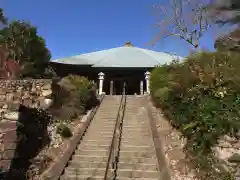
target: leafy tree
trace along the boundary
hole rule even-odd
[[[21,75],[24,77],[40,78],[44,76],[44,72],[51,57],[50,51],[46,47],[45,41],[42,37],[37,34],[37,28],[28,23],[24,21],[13,21],[6,27],[0,30],[0,35],[2,35],[5,44],[9,54],[9,58],[10,58],[18,62],[23,68]]]

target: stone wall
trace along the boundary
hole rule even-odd
[[[240,161],[240,139],[234,138],[227,135],[225,135],[218,140],[218,144],[213,148],[214,153],[217,158],[218,159],[222,162],[224,167],[227,170],[236,174],[238,178],[235,178],[239,180],[240,174],[240,165],[239,167]]]
[[[52,85],[53,81],[44,79],[40,80],[4,80],[0,81],[0,168],[7,169],[9,166],[14,155],[17,139],[16,128],[17,130],[17,121],[19,116],[18,111],[19,105],[22,104],[28,107],[35,108],[47,109],[51,103],[52,96]]]

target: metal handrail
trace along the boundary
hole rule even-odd
[[[114,130],[112,139],[111,144],[109,148],[109,152],[107,164],[104,176],[104,180],[108,180],[107,179],[110,163],[112,164],[112,169],[116,169],[117,168],[116,164],[118,160],[117,157],[118,157],[119,143],[120,136],[119,137],[116,136],[119,134],[119,136],[121,132],[120,133],[120,128],[119,128],[123,119],[123,115],[120,122],[120,114],[122,109],[124,113],[126,101],[125,88],[125,84],[124,82],[123,90],[120,102],[120,104],[117,115],[116,122]],[[119,130],[118,134],[117,134],[117,132],[118,128]],[[116,145],[118,146],[117,148],[115,147]]]

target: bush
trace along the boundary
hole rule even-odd
[[[98,101],[97,97],[96,96],[96,92],[95,85],[93,81],[89,81],[87,78],[80,76],[74,75],[70,75],[60,80],[59,84],[59,88],[61,93],[58,96],[57,103],[60,108],[61,108],[59,112],[60,120],[61,118],[69,120],[73,118],[75,118],[81,114],[85,113],[85,111],[90,109],[97,105]]]
[[[208,53],[210,52],[205,52],[189,56],[183,64],[173,64],[168,66],[158,67],[153,70],[150,80],[151,82],[150,86],[152,93],[152,98],[155,103],[163,108],[166,116],[170,119],[173,126],[179,129],[188,140],[187,146],[187,150],[193,154],[211,154],[211,149],[217,142],[220,136],[228,134],[226,135],[237,137],[237,133],[240,128],[240,70],[240,55],[236,53],[220,52]],[[214,178],[208,174],[209,178]]]
[[[68,138],[72,136],[72,133],[68,126],[65,124],[62,123],[58,125],[57,128],[57,133],[61,135],[60,136],[64,138]]]
[[[76,91],[77,95],[79,99],[79,103],[84,107],[87,108],[87,106],[89,103],[89,101],[92,101],[97,99],[96,96],[96,92],[95,85],[93,81],[90,81],[85,77],[74,75],[68,75],[70,76],[66,77],[74,87]],[[90,108],[92,108],[91,106]]]
[[[86,104],[90,97],[89,91],[92,87],[95,84],[91,81],[90,81],[85,77],[83,77],[75,75],[68,75],[70,76],[66,77],[70,82],[72,86],[73,85],[79,96],[79,101],[80,99],[79,103],[83,104],[81,105],[86,105]]]

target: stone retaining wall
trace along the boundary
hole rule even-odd
[[[52,99],[51,94],[52,96],[52,85],[53,81],[46,79],[36,79],[34,80],[4,80],[0,81],[0,168],[8,169],[14,154],[16,146],[17,139],[16,128],[17,130],[18,111],[19,105],[22,104],[27,107],[36,108],[40,108],[45,109],[49,107],[49,104],[45,103]]]

